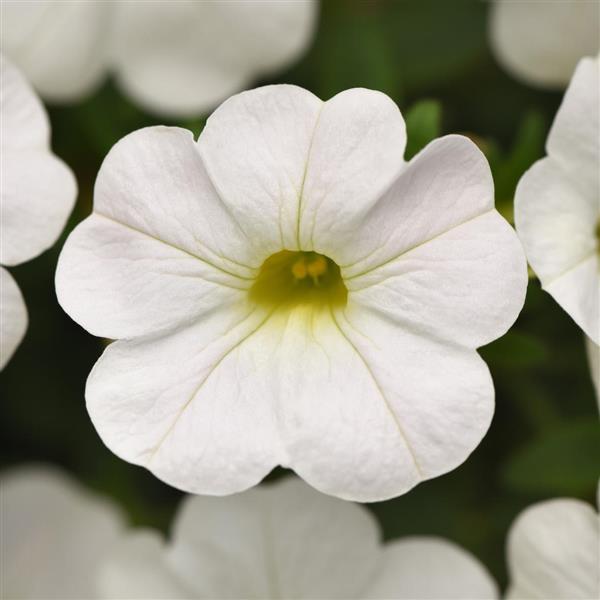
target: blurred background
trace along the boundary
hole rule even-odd
[[[368,506],[380,522],[386,540],[411,534],[444,536],[462,545],[482,560],[502,586],[506,583],[504,544],[509,525],[518,512],[535,501],[558,496],[574,496],[594,504],[600,468],[600,433],[597,404],[590,377],[581,331],[535,280],[531,279],[524,310],[509,334],[480,350],[492,372],[496,388],[496,413],[488,435],[467,461],[456,471],[422,484],[405,496]],[[515,81],[497,65],[490,51],[487,32],[489,4],[472,0],[356,1],[328,0],[322,1],[316,34],[309,51],[290,69],[271,80],[255,81],[256,85],[281,82],[297,84],[325,99],[349,87],[366,87],[386,92],[400,106],[408,126],[407,160],[432,139],[447,133],[464,133],[473,139],[487,155],[495,178],[497,208],[512,220],[512,200],[517,180],[533,162],[544,155],[544,139],[564,93],[540,91]],[[123,462],[105,448],[91,425],[84,403],[85,379],[107,342],[89,335],[60,310],[54,292],[53,277],[59,251],[66,236],[91,211],[93,183],[101,161],[113,144],[129,132],[148,125],[177,124],[200,134],[206,118],[174,121],[146,114],[127,100],[108,79],[93,96],[72,106],[49,106],[53,148],[74,170],[79,184],[78,204],[59,243],[36,259],[11,270],[23,292],[31,320],[24,341],[0,377],[0,424],[3,448],[1,468],[37,460],[59,464],[91,488],[116,499],[127,510],[132,524],[152,526],[166,531],[182,493],[160,482],[144,469]],[[279,477],[284,470],[276,470],[269,478]]]

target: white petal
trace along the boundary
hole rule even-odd
[[[112,597],[243,598],[338,598],[345,599],[355,597],[372,579],[382,555],[377,527],[373,519],[364,508],[319,494],[296,478],[286,478],[280,481],[225,498],[187,497],[178,512],[169,544],[165,546],[154,536],[147,534],[131,536],[111,558],[104,582],[112,584]],[[161,596],[155,589],[166,590]]]
[[[269,387],[273,379],[271,354],[274,350],[271,340],[265,340],[260,327],[269,316],[263,311],[242,305],[234,307],[217,306],[200,321],[160,338],[146,338],[130,341],[119,341],[109,346],[89,376],[86,392],[88,411],[100,435],[109,448],[124,460],[143,465],[164,481],[186,491],[221,495],[245,489],[259,482],[281,459]]]
[[[106,67],[107,57],[105,41],[108,32],[111,4],[104,2],[66,2],[58,0],[33,0],[25,2],[8,0],[2,3],[2,49],[23,71],[43,97],[53,101],[72,101],[80,98],[97,85]]]
[[[2,121],[2,137],[1,142],[3,153],[10,149],[35,150],[48,149],[50,135],[48,119],[45,111],[39,99],[29,84],[19,71],[4,55],[0,55],[0,76],[2,83],[0,90],[0,117]],[[4,12],[4,2],[2,6]]]
[[[27,327],[28,321],[27,310],[21,293],[17,284],[9,272],[0,266],[0,371],[4,368],[23,339]]]
[[[168,557],[170,563],[181,575],[187,586],[195,589],[197,595],[224,598],[346,598],[354,596],[372,576],[380,555],[378,529],[367,511],[361,507],[330,498],[318,493],[296,478],[287,479],[227,498],[189,497],[178,514],[173,533],[174,542]]]
[[[522,248],[514,231],[496,211],[491,211],[466,222],[424,244],[418,246],[383,266],[346,281],[352,301],[363,306],[400,327],[453,344],[457,343],[473,348],[483,345],[503,335],[514,322],[524,303],[527,284],[526,264]]]
[[[128,337],[153,332],[197,318],[213,307],[236,298],[250,285],[255,269],[243,262],[252,258],[251,239],[217,195],[207,174],[190,132],[175,128],[153,127],[130,134],[113,147],[103,164],[96,183],[93,216],[77,227],[64,245],[57,271],[57,290],[59,301],[68,313],[91,332],[107,337]]]
[[[180,2],[120,2],[115,5],[115,25],[113,33],[114,58],[120,83],[133,97],[151,110],[174,115],[193,115],[213,107],[220,101],[245,87],[257,75],[281,67],[297,57],[306,46],[313,31],[317,4],[311,1],[279,2]]]
[[[4,474],[1,481],[2,493],[2,586],[3,598],[49,598],[65,599],[96,598],[94,579],[97,566],[121,533],[124,518],[114,505],[103,499],[88,494],[62,473],[46,467],[28,467]]]
[[[76,194],[76,183],[72,174],[63,162],[51,154],[49,147],[49,127],[45,112],[38,98],[16,68],[4,58],[0,56],[0,74],[2,81],[2,89],[0,95],[0,118],[2,122],[2,146],[0,171],[2,175],[0,202],[0,262],[5,265],[15,265],[33,258],[54,244],[63,228],[74,203]]]
[[[402,158],[406,143],[405,125],[397,105],[385,94],[365,89],[353,89],[338,94],[323,105],[313,135],[298,207],[298,245],[305,250],[316,250],[337,260],[344,256],[337,240],[342,236],[353,236],[353,242],[357,242],[356,227],[397,176],[404,164]],[[354,227],[349,235],[349,225]]]
[[[244,226],[249,238],[255,240],[257,251],[264,259],[282,249],[298,249],[298,211],[313,132],[323,103],[309,92],[294,86],[279,85],[262,87],[233,97],[224,102],[210,117],[198,141],[203,160],[219,194],[232,213]]]
[[[499,597],[497,586],[483,565],[473,556],[455,544],[440,538],[412,537],[389,543],[385,547],[382,567],[363,597],[370,599],[383,598],[381,599],[441,600],[476,600],[495,599]]]
[[[571,176],[578,179],[578,184],[587,187],[587,194],[596,201],[596,210],[600,211],[600,114],[600,59],[585,58],[579,62],[554,121],[547,140],[547,149],[550,156],[556,159]],[[587,3],[595,6],[597,13],[600,3]],[[600,14],[595,21],[600,24]]]
[[[599,286],[595,229],[600,211],[599,200],[580,186],[581,180],[568,174],[554,158],[550,157],[538,161],[521,179],[517,187],[515,199],[515,223],[529,262],[541,281],[542,285],[596,343],[600,340],[600,325],[598,320]]]
[[[444,473],[462,463],[486,432],[493,410],[493,390],[487,367],[474,352],[443,345],[402,330],[368,315],[364,309],[332,313],[300,306],[295,311],[271,320],[267,325],[276,341],[276,352],[272,358],[273,375],[277,376],[277,394],[281,435],[289,456],[289,466],[320,491],[347,499],[363,501],[378,501],[404,493],[422,480]]]
[[[586,341],[586,348],[592,381],[593,382],[600,409],[600,347],[589,338],[586,336],[585,343]]]
[[[106,600],[146,600],[150,598],[178,600],[197,598],[182,585],[179,577],[174,574],[165,560],[165,543],[159,533],[149,530],[139,530],[124,537],[112,546],[107,558],[98,565],[95,581],[100,597]]]
[[[597,54],[599,47],[599,32],[598,23],[600,19],[599,4],[594,1],[576,1],[572,2],[496,0],[491,6],[490,27],[491,44],[497,59],[511,74],[527,83],[541,87],[558,88],[563,87],[567,84],[579,59],[584,56]]]
[[[533,598],[542,600],[548,598],[570,600],[596,598],[600,596],[600,522],[597,514],[592,507],[578,500],[559,499],[540,503],[529,508],[521,514],[511,528],[508,541],[508,561],[511,584],[508,597],[521,600]]]
[[[47,151],[11,151],[7,150],[2,152],[1,167],[3,178],[1,189],[0,255],[2,264],[12,266],[34,258],[53,245],[64,228],[75,201],[77,190],[76,183],[72,173],[64,163]]]
[[[249,283],[217,268],[179,248],[125,224],[97,214],[92,214],[72,232],[64,247],[59,260],[56,277],[56,286],[59,303],[71,317],[95,335],[110,338],[128,338],[173,328],[204,317],[220,305],[231,305],[245,297]]]
[[[341,219],[335,240],[331,240],[332,256],[341,267],[344,277],[353,277],[394,259],[406,252],[494,208],[493,182],[488,164],[484,156],[471,141],[464,137],[454,135],[443,137],[432,142],[407,164],[382,197],[375,203],[358,212],[350,219]]]

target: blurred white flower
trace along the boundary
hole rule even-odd
[[[2,584],[2,599],[45,599],[76,600],[97,598],[95,582],[100,563],[123,531],[125,521],[120,511],[108,501],[88,493],[60,471],[43,466],[29,466],[4,473],[0,479],[2,530],[0,538]]]
[[[515,77],[528,84],[545,88],[564,88],[568,83],[579,60],[585,56],[597,54],[600,48],[600,2],[594,0],[495,0],[490,9],[489,33],[491,46],[499,63]]]
[[[504,334],[523,306],[527,279],[525,259],[516,234],[494,208],[492,179],[486,159],[469,139],[452,135],[434,141],[407,164],[402,159],[406,141],[404,121],[396,105],[385,94],[361,89],[345,91],[326,102],[295,86],[268,86],[231,97],[210,117],[198,142],[182,128],[151,127],[128,135],[110,151],[97,178],[93,213],[70,235],[58,263],[57,290],[60,303],[73,318],[94,335],[122,339],[108,347],[88,378],[86,394],[89,413],[104,442],[121,458],[146,467],[163,480],[186,491],[222,495],[252,487],[278,464],[290,467],[319,490],[348,499],[378,500],[404,493],[420,481],[445,473],[463,462],[485,434],[495,406],[490,371],[474,349]]]
[[[539,503],[525,510],[517,519],[510,530],[507,549],[510,585],[507,597],[512,600],[543,599],[564,600],[591,599],[600,598],[600,519],[593,507],[581,501],[573,499],[557,499]]]
[[[515,223],[529,262],[545,289],[596,344],[600,343],[600,277],[599,273],[600,231],[600,118],[600,65],[598,59],[586,58],[579,63],[550,131],[546,146],[548,156],[535,163],[522,177],[517,187],[515,198]]]
[[[53,245],[60,234],[73,207],[77,190],[73,175],[63,162],[53,155],[50,148],[50,129],[46,114],[36,95],[15,67],[0,55],[0,69],[1,89],[0,94],[1,146],[0,171],[1,175],[0,192],[0,265],[14,266],[34,258]],[[8,271],[0,266],[0,370],[4,367],[18,346],[27,328],[27,313],[22,296],[16,283]]]
[[[169,543],[156,532],[140,531],[124,538],[104,564],[98,579],[103,597],[113,598],[232,599],[306,598],[349,599],[353,598],[438,599],[481,599],[497,597],[496,585],[484,567],[473,556],[449,541],[431,537],[412,537],[382,544],[377,524],[365,508],[319,494],[294,477],[227,498],[187,497],[177,513]]]
[[[2,0],[2,49],[25,73],[44,98],[53,101],[72,101],[84,96],[100,83],[108,71],[112,71],[125,92],[149,110],[175,116],[197,114],[212,108],[229,95],[246,87],[258,77],[280,70],[298,58],[306,49],[314,33],[318,3],[314,0],[251,0],[228,2],[187,0],[167,1],[141,1],[137,0],[68,2],[63,0],[16,1]]]
[[[600,347],[589,338],[586,335],[585,341],[592,382],[595,389],[600,408]]]

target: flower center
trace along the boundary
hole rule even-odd
[[[346,304],[347,296],[347,290],[343,282],[338,265],[330,258],[314,252],[289,251],[283,250],[267,258],[261,267],[258,275],[250,291],[251,299],[262,304],[274,305],[319,304],[327,306]]]

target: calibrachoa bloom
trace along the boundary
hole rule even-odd
[[[198,141],[183,129],[159,127],[140,130],[122,139],[106,157],[96,183],[93,213],[70,236],[59,260],[56,291],[65,310],[92,334],[120,340],[110,345],[92,371],[85,389],[89,413],[104,442],[120,457],[146,467],[163,480],[186,491],[222,495],[255,486],[275,465],[289,466],[319,490],[349,499],[379,500],[401,494],[420,482],[451,470],[464,461],[486,433],[494,409],[494,392],[490,373],[475,349],[505,333],[523,306],[527,278],[524,255],[514,232],[494,209],[493,184],[487,161],[474,144],[462,136],[448,136],[434,141],[408,163],[402,160],[406,139],[404,122],[396,105],[384,94],[362,89],[344,91],[325,103],[301,88],[283,85],[264,87],[232,97],[213,113]]]
[[[596,394],[600,409],[600,347],[596,344],[586,337],[586,348],[592,381]]]
[[[2,534],[0,538],[2,575],[1,597],[13,600],[20,598],[74,600],[98,598],[96,580],[99,566],[123,532],[124,520],[120,511],[110,502],[87,492],[60,471],[44,466],[31,466],[10,471],[0,477],[2,521]]]
[[[2,0],[2,49],[25,73],[44,98],[53,101],[71,101],[82,97],[99,84],[109,70],[113,72],[121,88],[132,98],[150,110],[172,115],[196,114],[212,108],[229,95],[248,86],[256,78],[281,69],[295,60],[306,50],[314,31],[318,4],[315,0],[253,0],[217,2],[191,0],[163,1],[120,0],[116,2],[89,0],[83,2]]]
[[[104,597],[143,598],[155,597],[179,599],[214,598],[270,599],[274,598],[453,599],[484,599],[497,597],[496,585],[486,570],[475,558],[451,542],[433,537],[410,537],[382,544],[377,524],[365,508],[322,495],[295,478],[287,478],[229,498],[187,497],[181,505],[175,520],[170,541],[165,543],[161,535],[150,531],[132,533],[120,542],[102,568],[99,579]]]
[[[600,133],[599,116],[600,94],[600,68],[598,59],[585,58],[579,63],[551,129],[546,146],[548,156],[535,163],[522,177],[517,187],[515,199],[515,219],[517,231],[523,243],[528,260],[543,286],[596,344],[600,343],[600,277],[599,273],[600,193]]]
[[[582,57],[596,54],[600,49],[600,3],[596,0],[517,0],[495,0],[490,9],[490,40],[495,56],[504,68],[517,78],[528,84],[546,88],[564,88],[569,81],[578,62]]]
[[[73,175],[63,162],[53,155],[50,148],[50,128],[43,106],[21,74],[4,57],[0,56],[0,75],[2,84],[0,95],[0,117],[2,125],[0,175],[0,265],[14,266],[32,259],[54,244],[61,232],[75,201],[76,185]],[[27,313],[21,293],[15,281],[7,270],[0,266],[0,369],[4,367],[20,343],[27,327]]]
[[[575,499],[557,499],[539,503],[525,510],[512,526],[508,540],[508,563],[511,582],[507,597],[514,600],[538,599],[569,600],[585,599],[590,600],[600,598],[600,517],[591,505]]]

